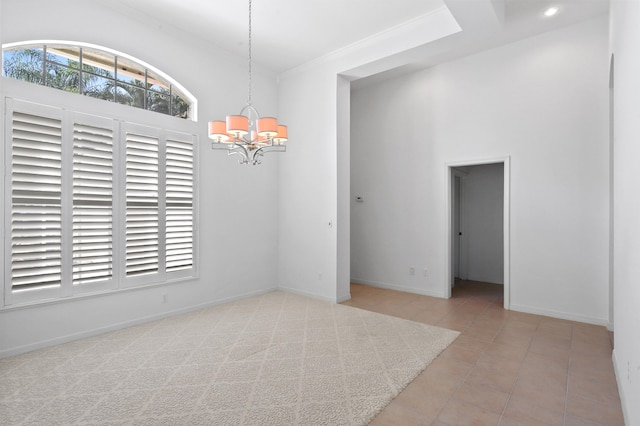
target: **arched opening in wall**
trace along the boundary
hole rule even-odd
[[[473,292],[485,293],[498,299],[504,298],[503,307],[509,309],[509,158],[484,162],[460,163],[447,165],[449,204],[449,234],[447,252],[449,256],[450,273],[445,294],[455,297],[456,293]]]

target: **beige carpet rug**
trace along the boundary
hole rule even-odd
[[[53,347],[0,361],[0,424],[15,425],[47,424],[54,425],[365,425],[457,337],[456,332],[345,306],[316,300],[284,292],[274,292],[268,294]]]

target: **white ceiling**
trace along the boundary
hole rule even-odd
[[[286,70],[407,21],[443,6],[442,0],[253,0],[252,11],[252,55],[255,61],[277,72]],[[248,0],[116,0],[124,11],[130,7],[140,16],[206,40],[224,49],[247,57],[248,23]]]
[[[279,73],[409,21],[443,7],[448,7],[457,19],[463,19],[461,11],[466,8],[473,9],[473,3],[480,0],[253,0],[252,39],[253,61]],[[248,0],[109,0],[110,5],[117,7],[179,36],[189,35],[213,44],[240,56],[247,56],[248,23]],[[491,0],[495,4],[504,6],[504,28],[512,33],[514,39],[521,37],[524,32],[531,35],[607,12],[609,0]],[[558,5],[561,11],[552,19],[542,17],[542,12],[550,5]],[[512,27],[527,28],[522,31],[514,31]],[[474,16],[464,18],[467,24]]]

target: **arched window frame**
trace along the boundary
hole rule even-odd
[[[193,121],[197,121],[197,99],[181,84],[159,69],[139,59],[125,53],[106,47],[94,44],[81,42],[57,40],[30,40],[3,44],[2,67],[4,77],[5,73],[4,51],[43,47],[42,81],[39,85],[46,85],[46,54],[46,46],[53,46],[57,47],[64,46],[70,49],[78,49],[79,55],[79,65],[77,70],[79,74],[79,93],[83,95],[83,74],[91,74],[83,66],[83,49],[101,52],[108,55],[113,55],[114,61],[113,77],[103,77],[112,82],[115,88],[113,101],[117,102],[117,88],[131,85],[118,79],[118,59],[136,67],[140,70],[144,70],[144,77],[142,81],[144,86],[139,89],[144,91],[144,104],[138,108],[152,110],[147,104],[149,93],[158,94],[155,90],[149,87],[150,81],[157,81],[168,85],[170,89],[169,100],[172,100],[172,89],[177,89],[177,95],[188,104],[188,112],[186,118]],[[167,115],[173,115],[170,106]],[[151,80],[148,75],[154,76]],[[63,63],[61,67],[67,67]]]
[[[92,297],[135,289],[191,281],[199,277],[198,244],[198,128],[195,105],[190,119],[182,119],[139,108],[129,108],[125,105],[64,91],[18,79],[0,77],[1,92],[0,109],[3,113],[3,148],[0,152],[0,162],[5,170],[2,187],[4,205],[0,212],[0,221],[6,230],[12,229],[12,209],[17,214],[19,200],[15,199],[13,189],[21,183],[13,178],[22,172],[14,168],[13,151],[21,148],[15,139],[26,139],[17,134],[25,113],[33,119],[26,124],[42,119],[60,121],[61,164],[58,168],[62,177],[60,210],[62,247],[60,255],[61,281],[58,285],[49,285],[41,279],[34,287],[22,290],[12,284],[13,275],[12,264],[30,259],[13,259],[12,239],[17,240],[11,231],[4,233],[0,254],[4,261],[0,269],[5,291],[0,290],[0,311],[41,304],[52,304],[85,297]],[[112,161],[111,230],[112,259],[107,260],[111,265],[101,277],[90,276],[81,259],[84,241],[74,241],[72,233],[74,221],[78,224],[83,220],[79,212],[82,208],[71,195],[83,178],[74,174],[74,164],[79,164],[75,151],[85,149],[79,143],[85,137],[77,137],[87,125],[98,130],[99,140],[106,129],[111,132]],[[157,258],[157,270],[139,270],[134,258],[137,250],[127,242],[127,233],[134,233],[136,210],[141,200],[131,200],[130,191],[138,183],[134,167],[128,167],[127,161],[137,155],[140,137],[157,148],[157,156],[152,159],[156,172],[158,191],[141,191],[155,199],[142,201],[157,211],[157,223],[150,232],[159,232],[159,242],[151,257]],[[29,160],[39,159],[39,151],[27,147]],[[190,247],[185,247],[184,232],[190,233]],[[27,175],[21,182],[36,182]],[[36,139],[26,138],[28,142]]]

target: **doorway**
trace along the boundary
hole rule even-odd
[[[456,279],[482,282],[502,285],[504,289],[504,307],[508,310],[510,305],[509,294],[510,287],[509,272],[509,210],[510,166],[509,157],[491,160],[453,163],[447,165],[449,231],[447,252],[449,257],[450,270],[448,284],[445,294],[451,298],[451,290],[455,285]]]
[[[462,213],[464,210],[464,192],[463,180],[468,175],[467,171],[462,168],[452,168],[453,179],[452,210],[452,231],[451,236],[453,244],[452,248],[453,276],[453,281],[451,286],[455,288],[455,279],[467,280],[467,262],[466,241],[461,241],[468,236],[466,232],[463,228],[464,220]]]

